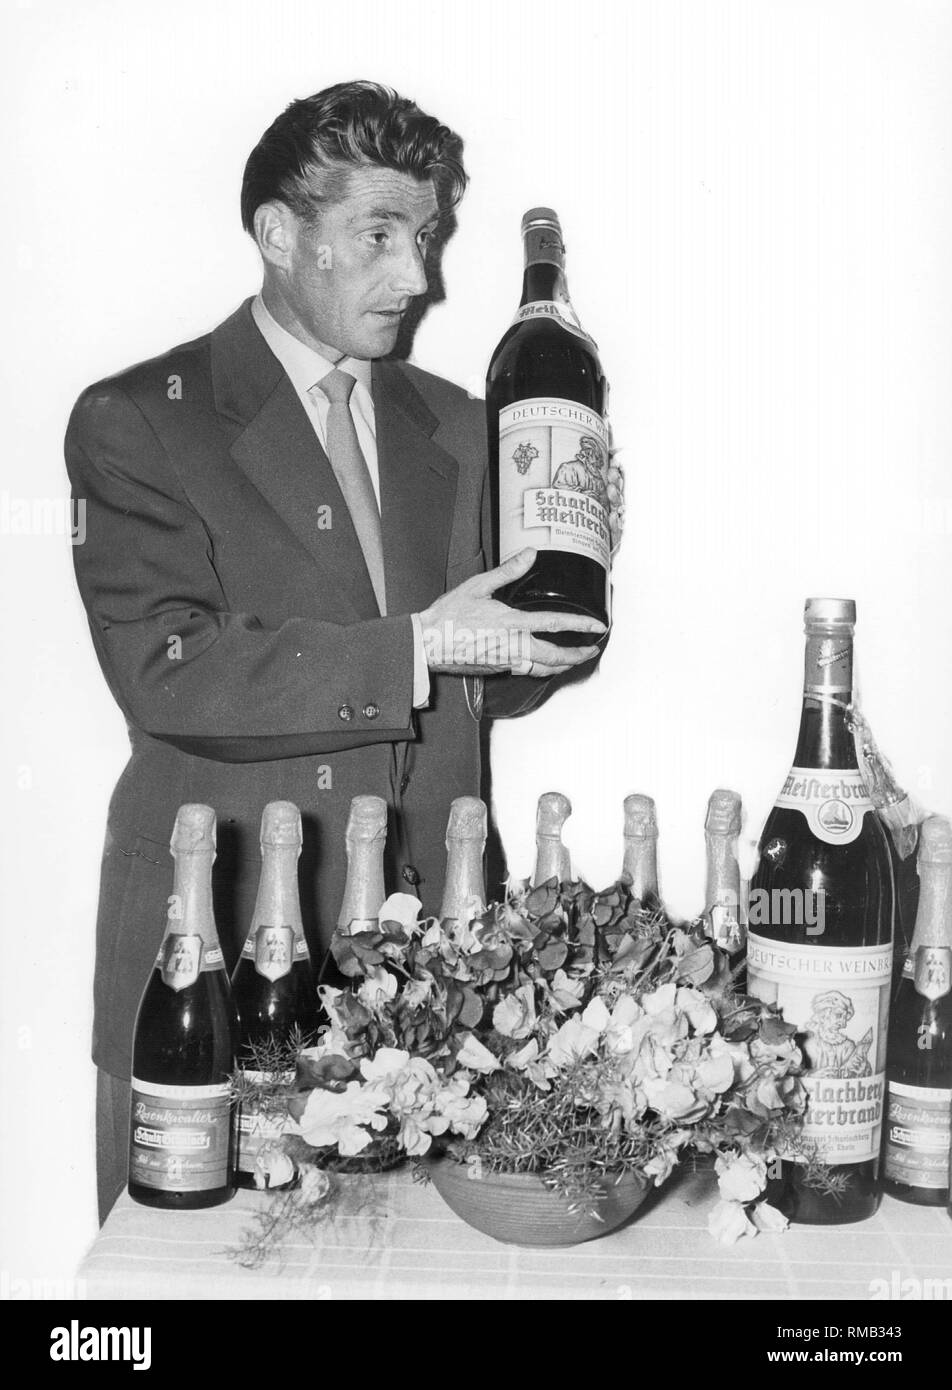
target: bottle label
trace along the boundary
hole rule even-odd
[[[225,1187],[229,1180],[229,1154],[231,1131],[231,1104],[229,1083],[199,1086],[167,1086],[133,1078],[130,1159],[130,1181],[155,1189],[171,1192],[197,1192]]]
[[[846,844],[856,840],[861,833],[865,814],[874,809],[863,774],[857,769],[826,770],[793,766],[776,801],[777,806],[802,811],[814,836],[829,844]]]
[[[607,572],[610,559],[607,482],[609,457],[607,428],[601,416],[577,402],[559,398],[538,397],[515,402],[499,412],[500,563],[528,546],[582,555],[597,561]]]
[[[295,934],[294,927],[261,925],[254,931],[249,933],[242,950],[242,959],[251,960],[257,973],[273,983],[288,974],[296,962],[310,959],[306,942],[302,934]]]
[[[715,943],[730,954],[734,954],[744,946],[745,930],[739,919],[736,906],[732,903],[714,903],[709,910],[711,938]]]
[[[202,972],[225,968],[223,952],[218,944],[207,948],[200,934],[167,933],[160,946],[154,966],[159,969],[163,982],[176,992],[194,984]]]
[[[878,1156],[885,1094],[885,1049],[892,960],[892,944],[852,949],[795,945],[748,934],[748,990],[751,995],[781,1008],[785,1022],[795,1024],[806,1070],[803,1080],[808,1096],[803,1138],[816,1145],[820,1159],[831,1165],[861,1163]],[[803,1157],[792,1151],[786,1156],[796,1160]]]
[[[559,300],[541,300],[530,302],[518,308],[512,322],[512,326],[533,319],[545,319],[554,320],[591,346],[597,349],[597,345],[591,337],[582,327],[570,303]]]
[[[952,951],[947,947],[936,947],[924,946],[917,949],[914,959],[910,958],[911,972],[916,992],[927,999],[935,1001],[949,994],[952,983]]]
[[[951,1140],[950,1111],[952,1104],[952,1089],[911,1086],[896,1082],[888,1082],[886,1140],[884,1151],[884,1173],[887,1178],[915,1188],[945,1190],[949,1185],[949,1157]]]

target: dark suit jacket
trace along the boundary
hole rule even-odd
[[[69,419],[65,454],[75,497],[86,501],[86,539],[72,554],[100,665],[127,722],[133,752],[111,799],[102,868],[95,983],[94,1059],[114,1075],[128,1075],[135,1010],[164,928],[172,865],[167,846],[177,808],[184,802],[207,802],[218,814],[215,914],[227,959],[232,964],[249,925],[259,872],[258,831],[262,807],[272,799],[290,799],[303,810],[305,841],[300,878],[304,920],[313,954],[320,956],[333,930],[344,884],[343,830],[352,796],[379,793],[391,806],[388,888],[419,892],[427,912],[438,911],[444,865],[445,824],[451,799],[479,788],[479,732],[460,678],[433,677],[430,707],[414,715],[412,614],[485,566],[488,527],[484,406],[456,386],[407,364],[375,361],[373,378],[389,615],[381,619],[353,526],[335,478],[291,383],[252,321],[249,301],[215,331],[87,389]],[[538,681],[487,679],[486,713],[520,713],[548,693]],[[421,877],[415,891],[402,875],[409,864]]]

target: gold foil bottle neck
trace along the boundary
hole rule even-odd
[[[539,797],[537,805],[536,833],[541,836],[560,836],[565,822],[572,813],[571,801],[559,792],[546,792]]]
[[[183,804],[178,810],[170,842],[170,850],[173,855],[191,855],[206,853],[214,856],[216,848],[216,818],[214,810],[206,804]]]
[[[853,599],[814,597],[806,599],[804,611],[804,629],[807,634],[816,634],[851,635],[856,625],[856,605]]]
[[[521,231],[524,236],[531,228],[542,226],[552,228],[561,233],[561,228],[558,214],[552,209],[548,207],[536,207],[526,211],[522,217],[521,226]]]
[[[740,833],[742,821],[742,801],[739,794],[729,789],[715,789],[710,796],[705,821],[705,832],[710,835],[736,838]]]
[[[624,799],[624,838],[629,839],[656,839],[658,835],[655,801],[650,797],[642,794],[631,794]]]
[[[387,803],[383,798],[373,795],[359,795],[352,798],[346,830],[346,841],[373,841],[381,837],[386,837],[387,823]]]
[[[446,844],[449,849],[451,841],[485,841],[487,837],[487,809],[484,801],[474,797],[459,797],[452,802],[446,830]]]
[[[933,815],[926,818],[921,825],[918,857],[920,864],[952,864],[952,824],[947,817]]]
[[[302,826],[300,809],[290,801],[276,801],[267,804],[262,815],[260,830],[260,845],[262,850],[267,846],[293,846],[300,850],[302,843]]]

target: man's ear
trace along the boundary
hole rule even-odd
[[[285,204],[278,202],[267,202],[260,205],[255,212],[253,222],[255,239],[263,259],[268,263],[278,268],[286,269],[296,241],[296,217]]]

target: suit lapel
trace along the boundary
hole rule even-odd
[[[211,335],[212,370],[216,407],[235,427],[230,453],[238,466],[352,608],[355,618],[379,617],[374,591],[350,516],[332,469],[291,382],[255,326],[248,300]],[[388,611],[390,615],[421,611],[443,591],[456,491],[458,462],[431,438],[439,423],[396,362],[374,361],[372,374]],[[327,524],[326,506],[331,508],[331,526]]]
[[[439,423],[398,364],[382,360],[373,363],[373,384],[388,611],[392,613],[418,612],[429,605],[443,591],[456,492],[458,462],[431,438]]]

